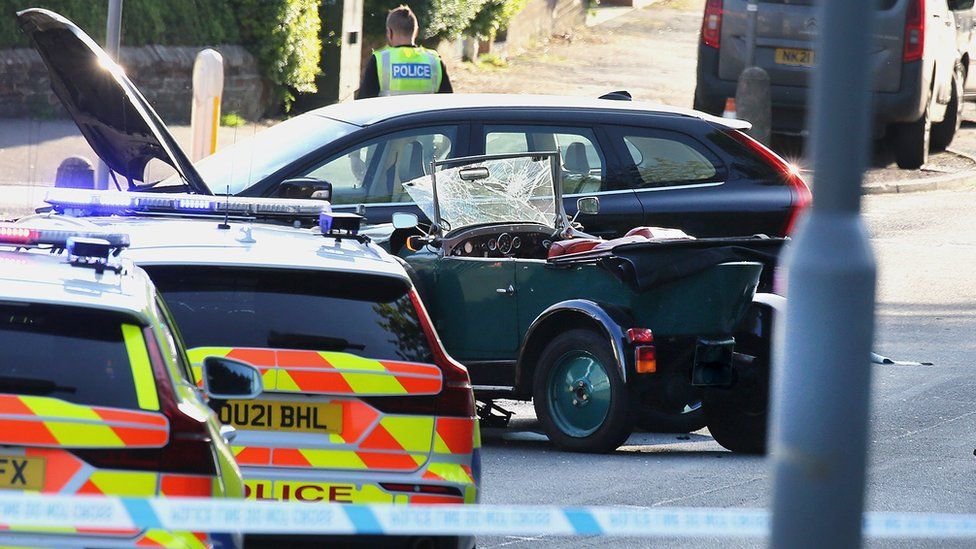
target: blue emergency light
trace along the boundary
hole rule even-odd
[[[357,237],[363,220],[363,216],[351,213],[333,212],[329,211],[319,213],[319,226],[323,235],[334,237],[340,239],[343,237]]]
[[[321,212],[331,211],[330,203],[320,200],[209,196],[180,193],[140,193],[70,189],[55,189],[49,192],[45,200],[56,212],[79,217],[113,215],[147,215],[226,216],[291,220],[304,219],[313,224]]]

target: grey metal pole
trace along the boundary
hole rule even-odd
[[[860,548],[871,374],[870,361],[873,332],[876,265],[860,213],[861,182],[869,148],[871,66],[868,55],[874,20],[874,0],[821,1],[820,30],[811,122],[814,171],[814,203],[784,260],[788,270],[788,305],[785,320],[779,319],[773,378],[771,461],[773,472],[773,519],[770,543],[774,548]]]
[[[121,20],[123,0],[109,0],[106,27],[106,32],[105,51],[115,61],[119,61],[119,55],[121,36]],[[104,162],[100,160],[96,168],[95,186],[99,189],[108,189],[109,168]]]
[[[756,0],[750,0],[747,4],[747,22],[746,45],[746,49],[745,68],[755,66],[755,53],[758,18],[758,5]]]

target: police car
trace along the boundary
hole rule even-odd
[[[4,223],[0,227],[0,492],[151,497],[161,496],[242,497],[243,481],[214,413],[207,407],[195,385],[178,335],[154,285],[140,268],[111,258],[128,244],[128,236],[104,231],[48,230]],[[0,525],[0,546],[201,547],[237,546],[240,540],[223,535],[190,532],[86,530],[67,524],[53,530],[19,528],[16,524]],[[224,398],[248,399],[260,391],[260,375],[250,367],[212,361],[204,367],[212,387],[221,386]],[[248,381],[240,386],[226,384],[232,378]]]
[[[232,448],[243,473],[248,499],[348,503],[474,503],[478,495],[480,441],[468,371],[447,355],[402,263],[357,233],[358,216],[329,213],[328,203],[317,201],[60,190],[48,196],[54,212],[28,220],[53,227],[78,226],[129,233],[132,243],[123,255],[145,269],[161,291],[185,339],[194,367],[214,357],[255,365],[261,372],[265,391],[255,400],[228,399],[218,406],[220,420],[238,429]],[[314,219],[320,222],[316,228],[294,228]]]

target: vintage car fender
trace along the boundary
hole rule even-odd
[[[624,381],[627,382],[626,333],[626,326],[631,326],[633,322],[631,315],[625,310],[615,306],[584,299],[572,299],[553,304],[538,315],[527,330],[520,349],[516,367],[516,386],[514,390],[518,393],[531,392],[532,378],[537,359],[547,343],[557,333],[564,330],[567,323],[575,319],[579,325],[595,328],[607,337]]]

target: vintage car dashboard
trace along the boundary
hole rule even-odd
[[[444,255],[459,257],[545,259],[554,238],[552,229],[538,224],[515,224],[501,226],[495,225],[462,229],[448,235],[443,242]]]

